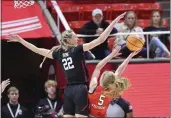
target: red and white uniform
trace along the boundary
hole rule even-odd
[[[106,111],[109,106],[110,102],[112,101],[112,97],[105,95],[103,95],[103,93],[104,89],[102,87],[98,86],[97,86],[96,90],[92,93],[89,93],[90,110],[90,115],[96,117],[105,117],[106,115]]]

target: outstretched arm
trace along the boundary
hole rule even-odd
[[[7,37],[8,42],[18,42],[25,46],[27,48],[36,53],[40,55],[45,56],[49,58],[53,59],[52,55],[52,51],[48,50],[50,49],[39,48],[28,42],[21,38],[20,36],[16,35],[11,35]]]
[[[114,20],[110,23],[110,24],[100,36],[96,39],[88,43],[83,44],[83,50],[86,51],[90,50],[104,42],[107,38],[112,30],[113,30],[115,23],[116,23],[125,16],[126,12],[120,15]]]
[[[120,46],[117,46],[113,49],[112,53],[105,58],[97,64],[95,69],[92,75],[90,84],[89,88],[89,92],[92,93],[96,87],[98,83],[97,80],[99,77],[101,69],[107,64],[105,63],[107,63],[114,57],[120,54],[119,53],[119,52],[121,48]]]
[[[122,61],[122,63],[117,69],[115,73],[115,75],[119,77],[123,72],[127,66],[129,62],[132,58],[134,56],[139,53],[139,51],[137,52],[132,52],[124,61],[123,63]]]

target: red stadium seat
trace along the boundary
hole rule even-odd
[[[95,4],[97,5],[91,4],[86,5],[88,4],[83,4],[81,5],[80,6],[80,12],[82,13],[81,20],[92,20],[92,11],[97,8],[101,9],[103,12],[104,17],[105,19],[109,19],[108,14],[108,9],[110,5],[111,4]]]
[[[137,26],[138,26],[142,28],[148,27],[150,24],[150,20],[137,20]]]
[[[115,18],[122,13],[126,11],[128,11],[132,10],[136,12],[137,10],[137,5],[135,4],[115,4],[111,5],[111,6],[109,10],[110,10],[110,19],[114,19]]]
[[[137,20],[137,25],[143,28],[150,26],[150,20],[144,20],[146,19],[142,20]],[[163,19],[163,25],[164,27],[168,27],[169,23],[168,25],[168,19]]]
[[[120,14],[124,12],[125,12],[125,5],[123,4],[115,4],[111,5],[111,7],[109,8],[110,14],[110,19],[114,19],[115,18]]]
[[[76,21],[80,20],[80,13],[79,10],[80,12],[80,7],[78,5],[72,4],[60,4],[60,8],[64,15],[67,21]]]
[[[88,21],[72,21],[70,22],[69,23],[70,27],[75,31],[73,32],[79,33],[80,28]]]
[[[151,16],[152,11],[157,10],[161,11],[161,8],[159,3],[140,3],[142,4],[137,4],[138,8],[138,18],[143,19],[149,19]]]
[[[125,11],[127,11],[131,10],[135,11],[138,16],[138,18],[143,19],[149,19],[151,15],[151,13],[153,10],[157,10],[161,11],[161,8],[159,3],[138,3],[134,4],[115,4],[111,5],[110,11],[113,12],[109,15],[111,15],[110,18],[113,19],[117,17],[119,15]]]
[[[122,13],[126,11],[132,10],[135,11],[138,17],[138,18],[143,19],[149,19],[153,10],[161,10],[161,8],[159,4],[157,3],[150,3],[132,4],[95,4],[97,5],[91,4],[77,4],[77,5],[73,3],[68,3],[70,4],[60,4],[60,7],[62,11],[63,12],[65,17],[66,17],[67,21],[72,21],[87,20],[91,20],[92,18],[92,14],[91,16],[92,11],[96,8],[101,8],[104,14],[104,18],[107,19],[113,19],[115,18]]]
[[[153,3],[157,1],[155,0],[128,0],[130,4],[131,3]]]
[[[109,50],[112,51],[115,39],[113,36],[112,38],[108,38],[107,41]]]
[[[143,3],[141,2],[146,3],[153,3],[157,0],[98,0],[98,3]],[[58,0],[58,1],[62,2],[60,1],[66,2],[70,1],[78,3],[90,3],[93,4],[91,3],[97,4],[97,1],[93,0],[95,1],[89,0],[79,0],[81,1],[75,0]]]

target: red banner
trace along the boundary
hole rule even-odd
[[[21,37],[26,38],[37,38],[48,37],[52,37],[52,34],[50,29],[48,25],[45,20],[45,18],[43,15],[43,13],[37,3],[36,2],[33,6],[25,7],[27,8],[22,8],[18,9],[14,8],[14,1],[12,1],[2,0],[2,28],[1,26],[2,34],[2,38],[3,40],[5,36],[9,34],[19,34]]]

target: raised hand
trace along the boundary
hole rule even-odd
[[[118,56],[122,54],[118,52],[121,50],[121,46],[117,45],[113,48],[112,53],[114,56]]]
[[[132,52],[132,56],[134,56],[138,54],[141,50],[137,51]]]
[[[8,79],[3,81],[2,82],[0,85],[1,87],[1,94],[10,83],[10,79]]]
[[[7,37],[6,36],[7,42],[19,42],[23,39],[19,36],[17,35],[9,35]]]
[[[121,15],[117,16],[118,17],[114,20],[116,23],[120,21],[120,19],[124,18],[124,17],[127,12],[122,13]]]

